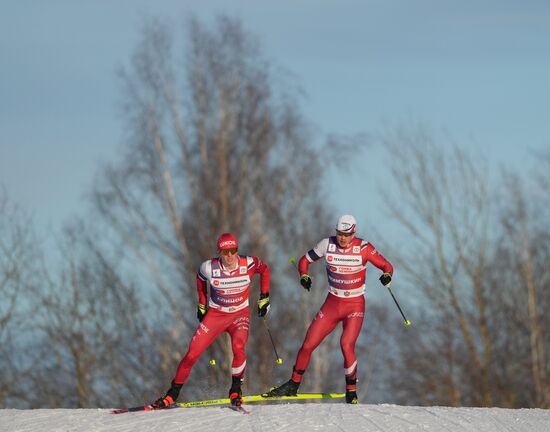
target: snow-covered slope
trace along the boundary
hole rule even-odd
[[[390,405],[347,405],[343,403],[324,403],[320,404],[301,404],[249,405],[252,411],[251,415],[244,415],[225,407],[209,407],[114,415],[105,409],[74,409],[0,410],[0,431],[20,432],[27,431],[53,432],[84,431],[90,432],[117,431],[137,432],[144,431],[187,431],[276,432],[297,431],[301,432],[320,431],[356,432],[361,431],[398,432],[406,431],[461,432],[467,431],[478,432],[550,432],[550,410],[532,409],[509,410],[505,409],[426,407],[414,407]]]

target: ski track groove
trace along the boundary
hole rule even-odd
[[[419,425],[409,420],[402,415],[399,415],[394,412],[387,412],[386,410],[378,408],[373,407],[368,410],[377,413],[387,418],[387,420],[397,420],[404,423],[410,427],[418,428]],[[393,409],[392,411],[397,411],[397,409]]]
[[[253,420],[250,431],[255,432],[289,432],[294,431],[349,432],[353,432],[355,428],[346,428],[345,425],[341,425],[343,418],[339,409],[333,412],[332,405],[328,404],[314,404],[308,405],[308,416],[303,416],[303,404],[282,404],[263,406],[256,406],[252,408],[251,420]]]
[[[451,428],[447,425],[442,423],[446,421],[447,422],[465,431],[471,431],[471,425],[468,421],[468,428],[463,423],[462,416],[459,417],[460,422],[454,421],[448,418],[444,418],[438,413],[432,411],[434,410],[431,407],[427,408],[423,408],[423,411],[438,419],[440,425],[445,427],[446,430],[454,432],[457,432],[457,429]],[[442,407],[438,407],[438,412],[442,409],[447,409]]]
[[[501,419],[502,415],[495,413],[491,413],[491,419],[496,423],[500,424],[503,427],[500,429],[504,430],[505,428],[510,432],[519,432],[519,429],[517,429],[511,424],[514,420],[513,416],[507,416],[506,420]],[[535,427],[529,424],[530,428],[530,429],[535,430]],[[510,417],[512,418],[507,418]],[[550,425],[549,428],[550,430]]]
[[[374,426],[375,429],[373,430],[369,428],[370,429],[366,429],[370,432],[384,432],[379,423],[372,418],[371,419],[370,414],[362,414],[360,417],[362,420],[373,426]],[[362,429],[363,428],[359,429],[362,430]]]

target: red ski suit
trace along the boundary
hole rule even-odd
[[[229,271],[224,268],[221,259],[215,258],[202,263],[196,277],[199,303],[205,306],[210,286],[210,294],[208,311],[193,336],[186,354],[179,364],[176,374],[172,382],[176,384],[183,384],[189,375],[192,367],[201,355],[216,338],[223,332],[228,332],[231,338],[233,355],[232,368],[232,375],[244,377],[246,362],[245,346],[248,339],[250,318],[249,313],[249,297],[251,280],[254,274],[260,274],[260,287],[261,293],[269,293],[270,281],[270,272],[268,266],[255,256],[239,256],[237,269]]]
[[[345,376],[355,379],[357,371],[357,361],[355,353],[355,345],[362,326],[365,309],[365,301],[364,297],[366,272],[366,264],[370,262],[384,272],[393,274],[393,267],[382,255],[377,252],[373,245],[359,238],[354,238],[344,250],[340,248],[335,237],[330,237],[322,240],[312,249],[302,256],[298,266],[300,275],[308,274],[308,268],[311,263],[324,257],[326,266],[329,293],[324,303],[308,329],[305,339],[297,355],[292,380],[301,383],[302,375],[309,364],[312,353],[329,333],[331,333],[340,321],[343,325],[343,330],[340,342],[344,360]]]

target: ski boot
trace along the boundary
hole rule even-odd
[[[358,402],[357,394],[356,390],[357,390],[356,384],[357,380],[355,377],[346,377],[346,403],[351,404],[357,404]]]
[[[346,399],[346,403],[351,404],[357,404],[358,402],[357,394],[356,391],[352,391],[348,390],[347,389],[345,397]]]
[[[229,396],[230,402],[232,406],[237,406],[237,407],[242,405],[242,389],[241,391],[242,380],[241,376],[232,376],[232,384],[229,390]]]
[[[300,383],[294,381],[291,379],[278,387],[273,388],[262,396],[266,397],[289,396],[296,396]]]
[[[178,397],[183,384],[178,384],[172,383],[170,388],[164,397],[161,397],[151,404],[154,410],[165,409],[169,407],[175,403]]]

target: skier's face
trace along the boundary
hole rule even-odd
[[[238,255],[237,254],[237,250],[238,249],[235,248],[231,249],[225,249],[220,251],[220,255],[222,262],[225,267],[233,268],[236,264]]]
[[[340,248],[346,248],[354,238],[354,234],[352,233],[347,233],[340,231],[336,230],[336,237],[338,244]]]

